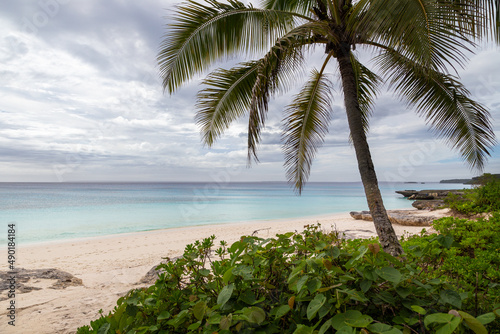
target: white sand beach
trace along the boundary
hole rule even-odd
[[[15,300],[17,309],[15,327],[7,325],[7,300],[1,301],[1,312],[0,333],[35,333],[39,334],[52,333],[75,333],[78,327],[86,324],[98,317],[100,308],[107,314],[115,305],[117,299],[131,289],[139,287],[136,283],[154,266],[160,263],[164,257],[173,257],[181,255],[186,244],[213,235],[217,237],[216,243],[223,239],[230,243],[237,240],[243,235],[251,235],[255,230],[257,236],[268,237],[291,231],[303,231],[304,225],[319,223],[327,230],[333,227],[349,236],[364,237],[377,236],[372,222],[352,219],[348,213],[309,218],[278,220],[203,226],[151,231],[85,239],[17,247],[17,268],[34,269],[56,268],[67,272],[82,280],[83,285],[57,289],[50,288],[54,280],[45,279],[31,280],[27,285],[43,288],[25,293],[17,293]],[[397,234],[412,233],[419,233],[423,227],[393,225]],[[0,270],[7,271],[6,264],[2,264]]]

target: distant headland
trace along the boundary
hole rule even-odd
[[[455,179],[441,180],[440,183],[451,183],[470,184],[480,184],[484,183],[484,181],[489,179],[494,178],[500,179],[500,174],[494,174],[486,173],[482,175],[477,177],[473,177],[472,179]]]

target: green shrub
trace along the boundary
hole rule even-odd
[[[487,212],[500,211],[500,179],[496,178],[484,178],[485,183],[476,188],[464,190],[464,195],[449,194],[445,201],[446,204],[453,210],[463,214],[470,215]]]
[[[417,264],[422,271],[422,275],[428,277],[445,277],[448,282],[453,283],[454,287],[460,294],[469,294],[463,306],[476,315],[487,311],[494,305],[500,303],[500,213],[496,212],[488,219],[469,220],[449,217],[436,220],[433,226],[439,234],[408,237],[402,244],[409,260]],[[421,256],[423,248],[428,248],[425,255]],[[500,323],[497,319],[496,325],[500,330]]]
[[[469,290],[461,294],[447,281],[423,272],[422,265],[447,244],[444,235],[421,245],[408,245],[415,250],[406,260],[395,258],[381,250],[379,244],[372,241],[348,241],[339,239],[337,233],[323,233],[318,226],[310,226],[302,233],[287,233],[271,239],[244,237],[229,247],[223,242],[213,255],[211,251],[215,236],[187,246],[181,259],[158,266],[164,271],[154,285],[146,289],[133,290],[120,299],[112,312],[78,329],[78,333],[219,333],[292,333],[297,334],[310,333],[441,333],[466,332],[470,329],[477,333],[486,333],[485,325],[497,323],[496,317],[500,317],[500,306],[491,305],[484,315],[474,317],[466,307],[472,294]]]

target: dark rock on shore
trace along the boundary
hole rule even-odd
[[[35,290],[40,290],[41,288],[28,285],[30,280],[34,283],[40,279],[45,279],[56,280],[49,288],[54,289],[63,289],[70,286],[74,286],[83,285],[82,280],[69,273],[55,268],[45,269],[31,269],[17,268],[13,271],[0,271],[0,291],[9,291],[10,285],[9,279],[15,275],[16,293],[26,293]],[[0,298],[2,300],[6,298]]]
[[[387,212],[390,220],[392,224],[396,224],[406,226],[430,226],[434,219],[441,218],[433,215],[425,215],[419,214],[415,211],[405,210],[388,210]],[[351,217],[358,220],[362,220],[373,221],[372,217],[369,211],[363,211],[359,212],[350,212]]]
[[[460,195],[464,194],[463,190],[457,189],[453,189],[451,190],[419,190],[421,191],[412,190],[394,191],[397,193],[403,195],[403,196],[413,200],[426,200],[443,199],[448,196],[449,193]]]
[[[440,208],[444,206],[445,203],[444,200],[415,200],[412,204],[413,207],[419,210],[435,210]]]

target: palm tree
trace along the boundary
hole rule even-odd
[[[312,71],[308,80],[284,112],[284,152],[287,177],[300,193],[309,175],[312,161],[327,132],[331,114],[333,82],[325,71],[338,68],[350,132],[367,200],[380,241],[385,251],[394,255],[402,254],[402,250],[384,207],[366,136],[369,120],[380,85],[385,83],[422,117],[441,136],[460,152],[470,166],[481,169],[495,141],[487,110],[469,97],[469,92],[450,71],[465,63],[467,54],[474,46],[474,42],[482,38],[497,38],[499,29],[496,0],[473,1],[469,0],[264,0],[260,9],[235,0],[223,3],[216,0],[206,0],[204,4],[189,0],[177,7],[161,46],[158,58],[164,89],[171,94],[195,75],[206,70],[217,62],[239,54],[260,59],[240,63],[230,69],[215,69],[204,80],[205,88],[198,93],[196,121],[200,126],[204,142],[210,146],[234,120],[248,114],[248,159],[258,161],[256,151],[265,122],[269,99],[278,92],[286,91],[300,69],[306,66],[305,56],[307,51],[319,46],[325,54],[321,67]],[[377,74],[359,61],[356,47],[369,50],[381,74]]]

